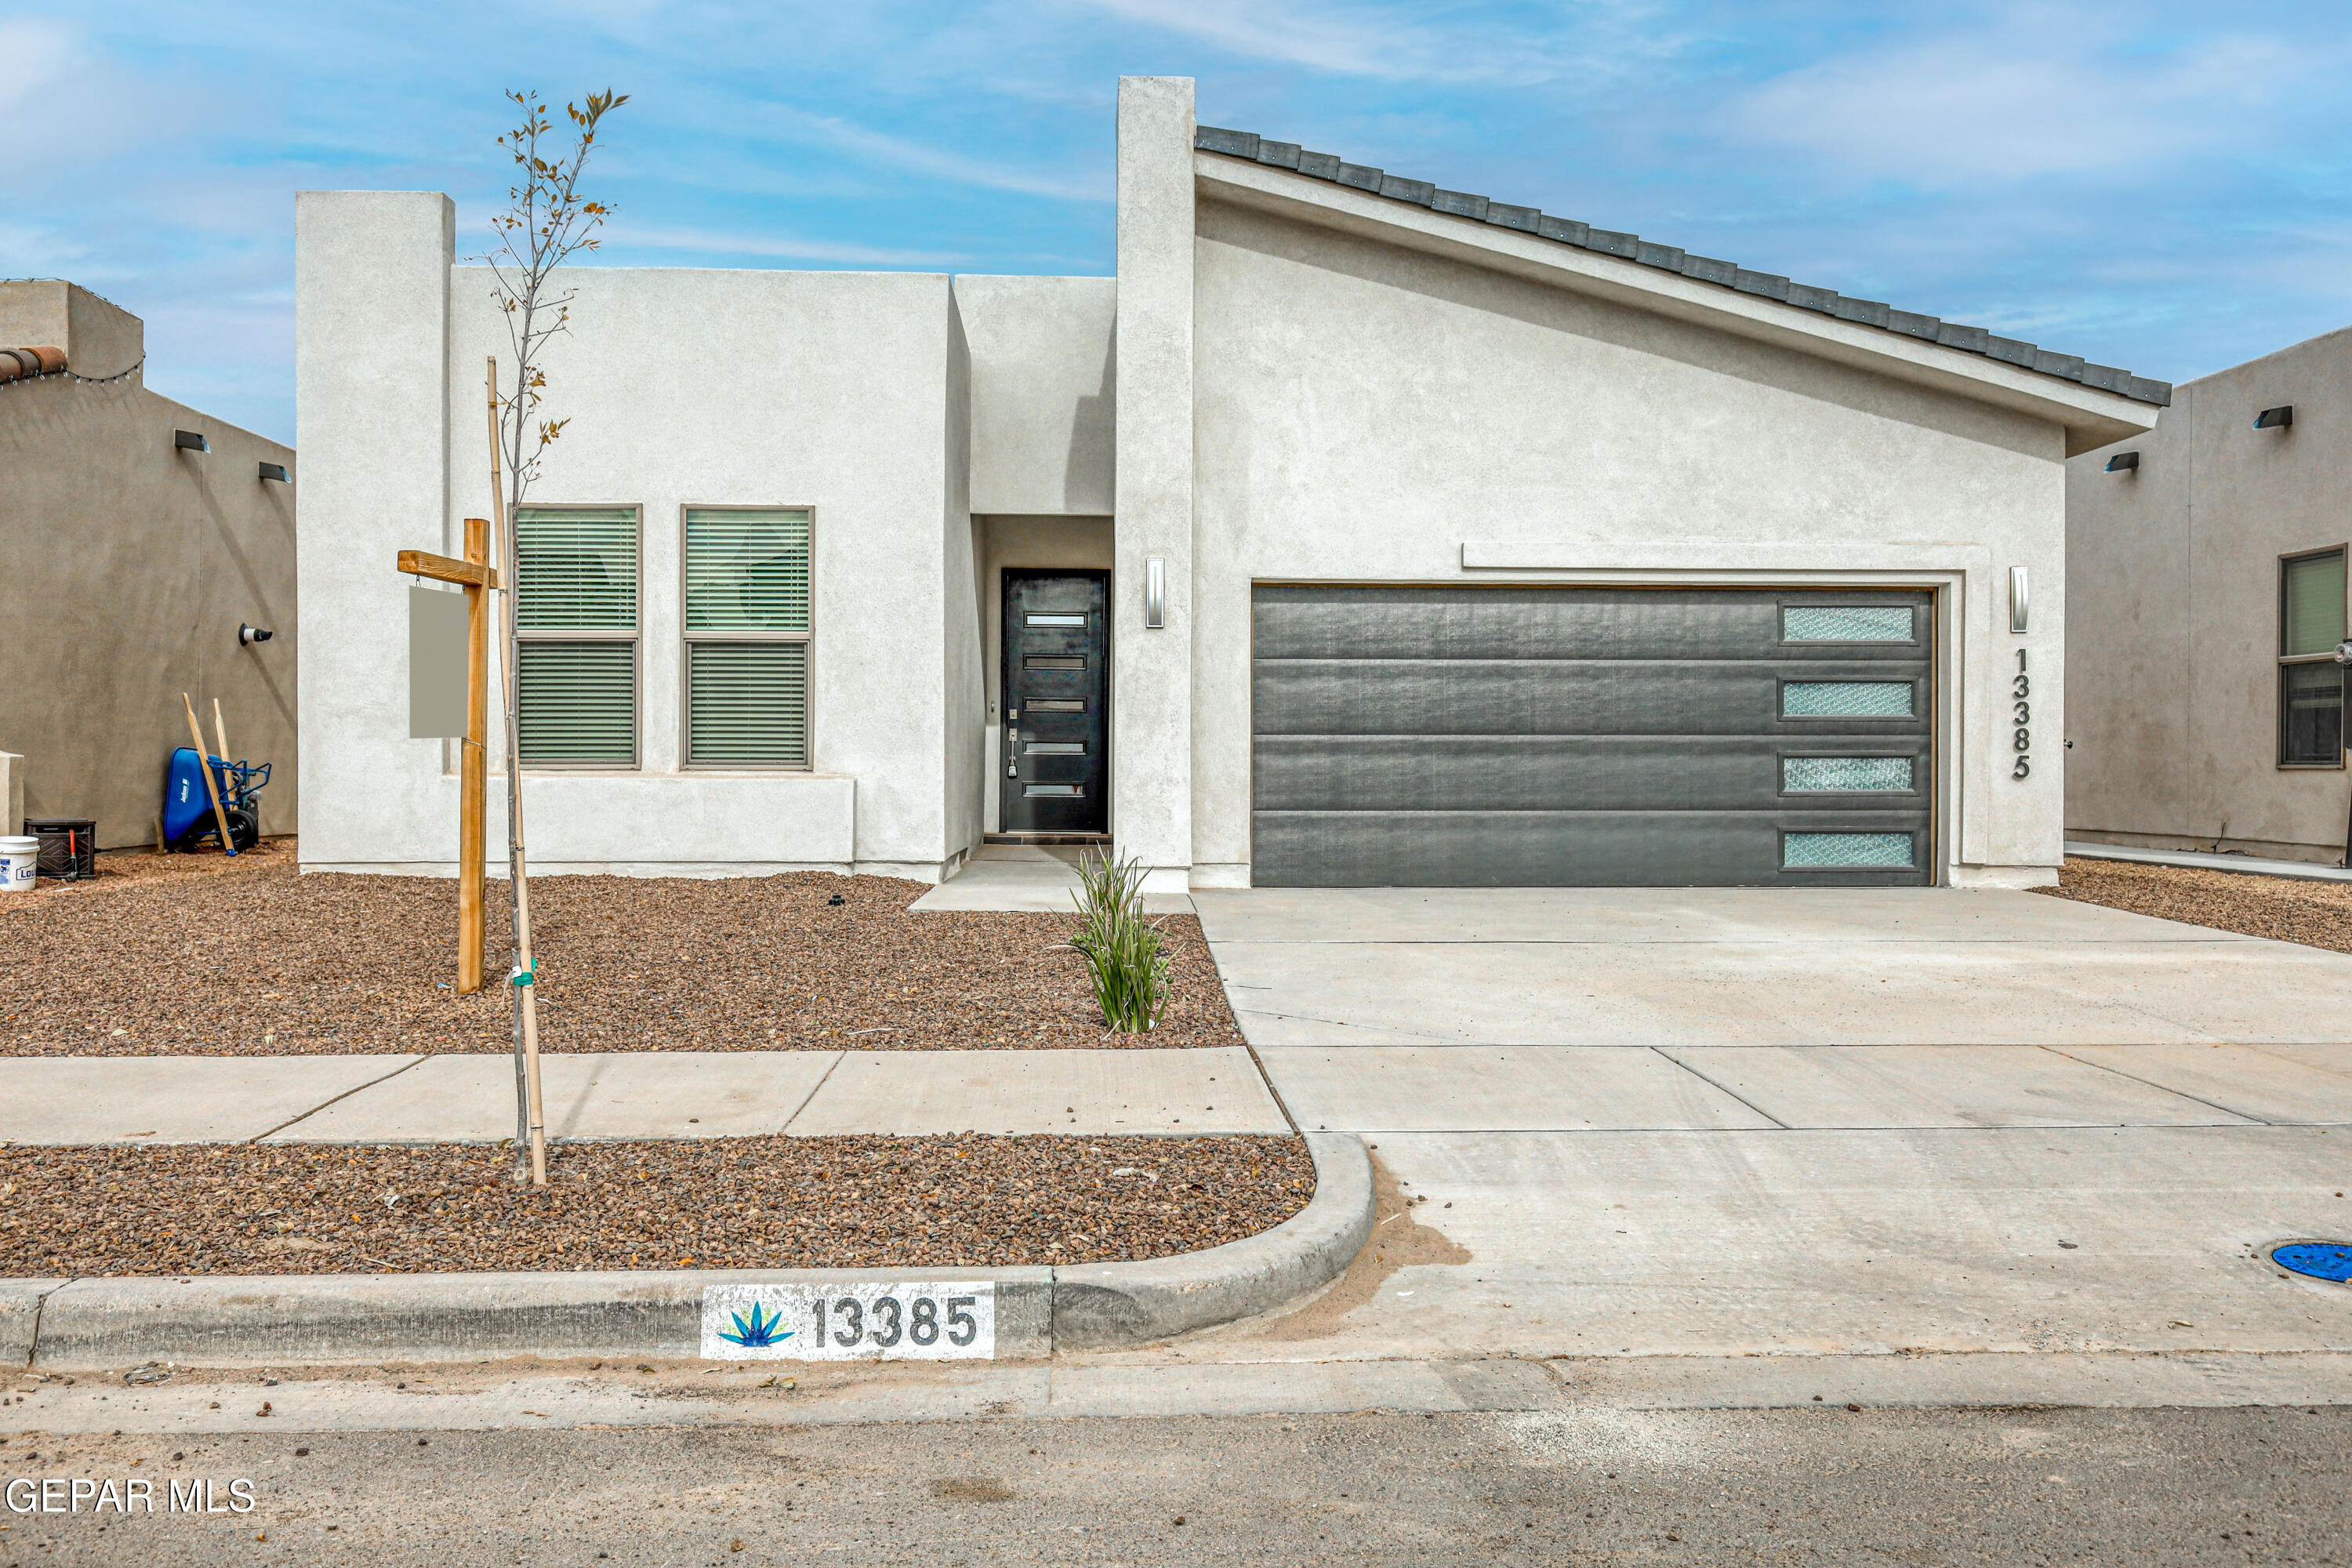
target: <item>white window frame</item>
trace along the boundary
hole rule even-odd
[[[813,773],[816,751],[814,629],[818,616],[817,545],[819,519],[816,506],[807,503],[688,502],[678,508],[677,535],[677,621],[679,642],[677,681],[677,752],[680,771],[728,773]],[[809,536],[809,626],[803,631],[689,629],[688,605],[689,565],[688,514],[691,512],[800,512],[807,515]],[[692,752],[691,647],[697,642],[798,643],[803,645],[803,759],[795,763],[697,762]]]

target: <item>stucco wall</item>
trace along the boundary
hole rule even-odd
[[[294,451],[144,389],[139,376],[101,386],[50,378],[0,389],[0,749],[25,755],[26,815],[95,818],[103,847],[152,844],[168,752],[189,742],[181,693],[193,696],[213,748],[212,698],[220,699],[234,754],[275,767],[261,800],[263,832],[293,832],[298,816],[296,583],[292,487],[257,478],[261,461],[293,467]],[[0,286],[0,342],[16,347],[18,334],[67,351],[71,367],[107,376],[136,363],[142,352],[138,320],[63,283]],[[173,430],[195,430],[210,438],[209,455],[175,449]],[[236,629],[246,621],[275,632],[272,642],[241,647]],[[58,323],[42,318],[50,308],[71,318]]]
[[[2063,710],[2063,431],[2058,424],[1486,268],[1213,201],[1200,206],[1194,319],[1198,527],[1194,584],[1192,837],[1195,883],[1238,881],[1249,859],[1251,580],[1417,581],[1906,582],[1939,586],[1945,601],[1942,855],[1953,881],[2045,881],[2061,855],[2060,726]],[[2037,767],[2027,781],[2010,778],[2007,690],[2020,645],[2033,664]],[[2000,584],[2011,564],[2030,569],[2034,618],[2028,637],[2009,637]]]
[[[1116,280],[1108,278],[960,276],[953,283],[971,356],[971,508],[979,513],[1096,515],[1109,513],[1113,503]]]
[[[550,414],[571,420],[527,498],[533,504],[631,504],[642,508],[639,769],[528,775],[524,796],[536,867],[728,872],[822,864],[935,877],[978,808],[971,780],[950,786],[946,759],[949,689],[975,684],[951,668],[945,642],[951,616],[971,624],[969,563],[950,588],[942,531],[969,532],[949,470],[968,414],[954,399],[949,280],[939,275],[578,268],[571,331],[545,351]],[[299,210],[298,394],[305,430],[318,433],[330,482],[303,503],[305,551],[346,562],[305,613],[337,631],[308,696],[313,747],[338,786],[305,805],[305,864],[445,871],[454,857],[456,784],[444,745],[405,738],[405,628],[392,554],[403,545],[454,551],[462,517],[489,510],[483,378],[486,356],[510,353],[485,270],[453,267],[443,198],[403,194],[311,193]],[[680,512],[690,504],[807,506],[814,510],[811,734],[811,773],[681,771]],[[505,836],[493,788],[493,857]]]
[[[2066,816],[2069,831],[2089,838],[2173,847],[2224,847],[2333,862],[2345,846],[2347,784],[2342,767],[2282,767],[2278,762],[2279,557],[2346,544],[2352,536],[2352,474],[2342,459],[2352,440],[2352,329],[2330,333],[2179,387],[2156,430],[2069,461],[2067,495],[2070,566],[2076,585],[2068,659],[2074,703]],[[2257,411],[2292,404],[2294,424],[2284,430],[2252,430]],[[2141,454],[2136,471],[2106,474],[2108,457],[2128,449]]]

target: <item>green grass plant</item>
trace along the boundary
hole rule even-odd
[[[1081,884],[1078,904],[1081,924],[1071,943],[1087,962],[1096,999],[1109,1029],[1132,1034],[1147,1033],[1160,1018],[1168,1003],[1171,965],[1157,925],[1144,919],[1140,902],[1144,867],[1131,859],[1114,862],[1099,852],[1082,854],[1078,868]]]

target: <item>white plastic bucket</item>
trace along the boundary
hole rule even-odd
[[[0,837],[0,892],[29,892],[35,889],[39,840],[31,837]]]

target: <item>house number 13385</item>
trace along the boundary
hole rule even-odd
[[[2021,647],[2016,650],[2019,669],[2012,679],[2011,688],[2014,759],[2011,776],[2016,779],[2025,779],[2031,774],[2031,687],[2027,670],[2027,651]]]

